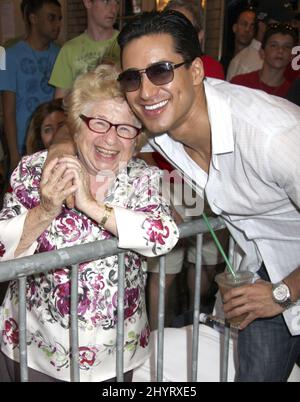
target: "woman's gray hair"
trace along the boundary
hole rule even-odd
[[[67,112],[68,117],[67,120],[70,130],[73,136],[80,131],[81,123],[80,115],[89,105],[102,100],[117,99],[124,102],[126,99],[117,79],[120,72],[116,66],[109,64],[102,64],[95,69],[81,75],[76,79],[70,92],[64,100],[64,106]]]

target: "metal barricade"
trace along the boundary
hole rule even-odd
[[[123,382],[123,350],[124,328],[124,288],[125,284],[124,249],[117,248],[118,239],[109,239],[42,253],[3,262],[0,262],[0,282],[15,280],[19,280],[19,331],[20,369],[21,381],[26,382],[28,378],[26,332],[26,277],[56,269],[67,267],[71,270],[71,357],[71,371],[72,381],[76,382],[80,381],[79,357],[78,348],[78,319],[77,315],[78,295],[78,272],[79,264],[84,262],[119,254],[118,293],[118,312],[117,335],[116,363],[117,381]],[[196,251],[196,275],[195,280],[197,284],[195,292],[192,349],[192,376],[191,381],[197,381],[197,372],[200,302],[201,274],[201,262],[202,234],[208,232],[205,222],[201,219],[184,223],[179,226],[180,239],[192,236],[197,236]],[[162,381],[163,375],[163,364],[164,318],[165,256],[160,256],[160,268],[158,320],[158,341],[157,348],[158,352],[157,365],[157,381]],[[229,338],[228,328],[225,332],[224,348],[226,357],[222,365],[221,381],[226,381],[227,377]],[[225,227],[221,218],[210,218],[210,223],[213,229],[217,230]]]

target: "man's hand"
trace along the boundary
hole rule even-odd
[[[258,318],[262,318],[273,317],[281,313],[285,310],[274,302],[272,295],[272,283],[261,280],[259,280],[253,284],[243,286],[231,289],[223,295],[224,311],[226,319],[231,319],[247,312],[248,314],[244,321],[239,325],[239,329],[244,329],[253,321]]]

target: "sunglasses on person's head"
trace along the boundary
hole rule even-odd
[[[285,31],[295,33],[297,32],[297,29],[294,27],[288,24],[284,23],[271,23],[267,25],[267,31],[272,30],[276,30],[276,29]]]
[[[190,64],[191,63],[186,61],[176,64],[166,61],[161,61],[163,62],[158,62],[151,65],[145,69],[130,69],[126,70],[119,75],[118,80],[120,83],[122,90],[126,92],[130,92],[138,90],[141,84],[141,77],[144,72],[147,77],[153,84],[158,86],[167,84],[171,82],[174,78],[174,70],[186,64]]]

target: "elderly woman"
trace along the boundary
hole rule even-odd
[[[169,251],[177,242],[178,232],[167,205],[160,195],[160,171],[133,157],[142,126],[129,109],[116,81],[117,73],[111,66],[103,66],[78,78],[67,101],[68,120],[77,148],[77,157],[66,157],[52,160],[41,173],[48,152],[41,152],[23,158],[11,178],[13,193],[6,197],[6,203],[0,215],[0,255],[4,260],[118,236],[119,247],[135,251],[126,251],[125,262],[126,287],[125,297],[124,371],[129,372],[147,359],[147,351],[149,331],[146,313],[144,293],[145,275],[144,256],[160,255]],[[27,284],[27,326],[28,362],[31,378],[46,381],[70,381],[70,272],[65,268],[56,271],[30,277]],[[82,381],[104,381],[116,377],[116,312],[118,264],[117,255],[80,264],[78,313],[79,321],[79,358]],[[5,299],[3,311],[4,326],[0,367],[8,367],[0,375],[14,381],[11,366],[14,360],[18,361],[18,317],[17,286],[14,281],[10,286]],[[64,204],[64,199],[71,194],[75,196],[75,209],[68,209]]]

